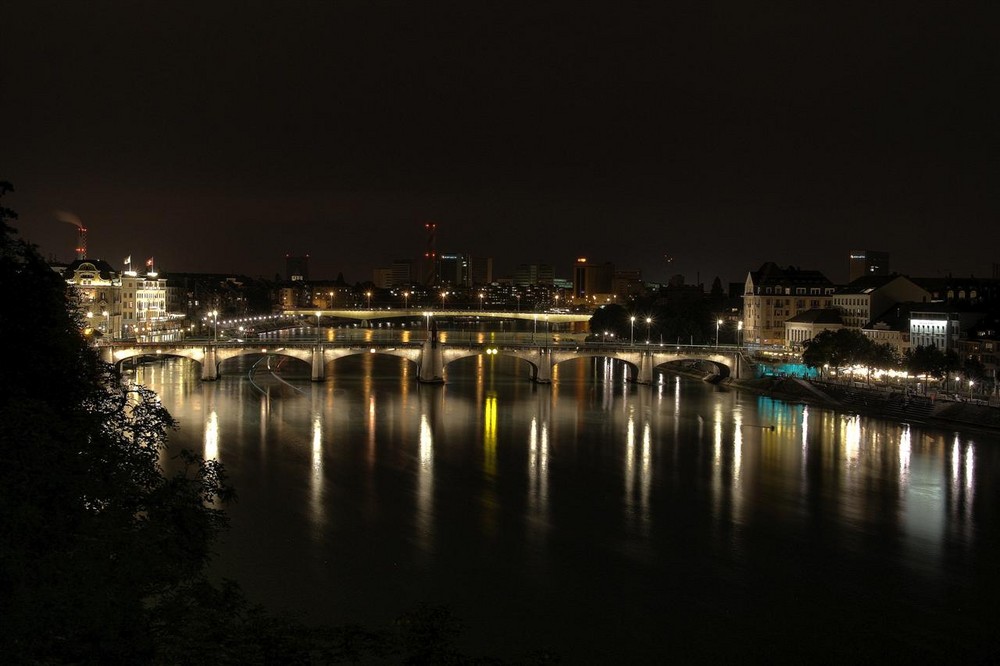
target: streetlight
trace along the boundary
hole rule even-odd
[[[719,346],[719,335],[720,327],[722,323],[722,319],[717,319],[716,340],[715,344],[716,348]]]
[[[518,313],[520,309],[519,304],[520,306],[521,295],[519,294],[516,295],[517,306],[516,307]]]
[[[647,335],[646,344],[648,345],[650,342],[650,333],[651,321],[652,321],[651,317],[647,317],[646,319],[647,329]]]
[[[367,303],[368,310],[371,310],[371,298],[372,294],[370,290],[366,291]]]
[[[408,298],[410,294],[407,290],[403,292],[404,300],[404,309],[408,309]]]
[[[105,333],[113,339],[113,335],[111,335],[110,323],[109,314],[110,314],[108,310],[103,310],[102,314],[105,318]]]
[[[441,293],[442,309],[446,308],[445,307],[445,300],[448,293],[447,291],[442,291]]]
[[[630,316],[630,345],[634,345],[634,330],[635,316]]]
[[[317,310],[315,313],[317,318],[317,341],[320,341],[321,337],[320,321],[321,319],[321,311]]]
[[[213,332],[214,330],[213,336],[214,342],[217,343],[218,339],[218,310],[214,310],[209,313],[213,318]]]
[[[479,294],[480,306],[480,310],[483,311],[485,294],[481,292]]]
[[[969,399],[971,403],[972,397],[972,389],[974,384],[974,380],[969,378],[968,382],[969,386]]]
[[[741,348],[742,344],[742,340],[743,320],[739,320],[737,328],[737,348]]]

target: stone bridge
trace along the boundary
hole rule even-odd
[[[628,380],[643,384],[652,383],[655,368],[664,364],[681,361],[700,361],[720,378],[753,376],[750,366],[739,349],[731,347],[637,344],[573,343],[544,345],[520,343],[470,343],[443,344],[432,338],[422,342],[411,343],[325,342],[285,342],[273,344],[193,342],[157,343],[116,342],[101,346],[101,356],[106,362],[118,364],[131,358],[165,356],[184,357],[200,363],[202,380],[216,380],[220,374],[219,368],[224,361],[243,355],[268,355],[294,358],[310,364],[312,381],[324,381],[328,363],[347,356],[376,353],[405,358],[417,365],[417,380],[427,383],[444,383],[448,364],[464,358],[485,355],[507,356],[522,360],[530,366],[532,380],[541,383],[552,382],[552,367],[565,361],[584,358],[609,358],[622,361],[626,365]]]

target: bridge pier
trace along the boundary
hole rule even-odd
[[[111,364],[115,363],[113,348],[109,346],[105,346],[101,348],[100,355],[101,360],[106,363]]]
[[[204,381],[213,381],[218,379],[219,375],[216,357],[216,350],[215,346],[207,346],[204,351],[204,359],[202,365],[201,379]]]
[[[535,373],[533,379],[536,383],[547,384],[551,384],[551,369],[552,365],[551,350],[547,347],[543,348],[539,348],[535,363]]]
[[[325,367],[323,350],[322,345],[318,345],[312,350],[311,373],[311,380],[315,382],[324,381],[325,379]]]
[[[644,350],[640,355],[640,359],[638,373],[636,380],[637,383],[647,385],[653,383],[653,363],[652,352],[648,350]]]
[[[442,349],[437,339],[437,333],[435,329],[428,338],[422,347],[417,378],[420,383],[444,383],[443,370],[444,365]]]

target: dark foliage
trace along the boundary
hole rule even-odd
[[[0,290],[12,316],[0,317],[0,341],[9,352],[0,369],[0,654],[4,663],[186,664],[441,663],[501,663],[462,654],[454,645],[461,627],[448,608],[423,606],[400,617],[391,627],[375,631],[359,627],[315,628],[271,614],[248,601],[234,582],[211,583],[204,573],[214,539],[227,522],[218,506],[234,497],[221,466],[184,450],[176,453],[168,475],[160,465],[173,421],[151,390],[125,382],[113,368],[99,361],[74,316],[65,284],[7,222],[17,216],[0,207]],[[531,654],[518,663],[554,663],[551,654]],[[12,189],[0,181],[0,196]]]
[[[157,646],[150,628],[156,613],[156,598],[202,577],[214,537],[225,524],[225,514],[213,505],[232,496],[220,466],[187,453],[180,454],[179,472],[166,476],[159,464],[173,420],[151,391],[125,382],[112,367],[100,362],[81,332],[64,283],[6,222],[14,215],[5,208],[0,229],[0,283],[5,302],[18,316],[0,318],[0,340],[10,352],[4,360],[0,385],[0,618],[0,638],[6,658],[19,662],[140,662],[155,659]]]

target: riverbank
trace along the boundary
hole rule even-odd
[[[720,385],[785,401],[813,404],[831,409],[940,428],[995,433],[1000,430],[1000,409],[990,406],[938,399],[934,397],[907,395],[901,392],[867,387],[829,384],[788,377],[764,377],[747,380],[728,378],[721,381]]]

